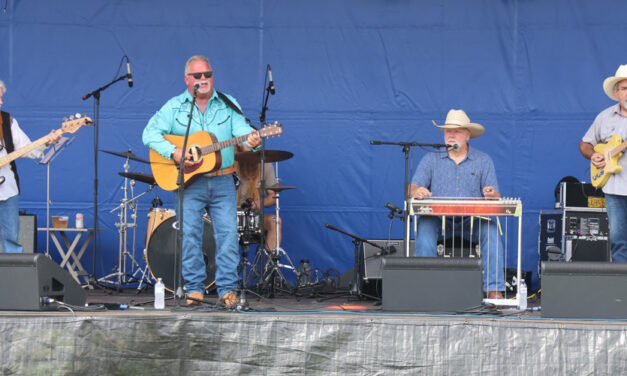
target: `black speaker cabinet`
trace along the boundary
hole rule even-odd
[[[421,258],[423,257],[397,258],[385,257],[383,261],[383,310],[388,311],[417,312],[451,312],[462,311],[482,304],[483,295],[482,286],[482,267],[480,259]]]
[[[368,239],[368,241],[384,248],[383,250],[367,243],[363,243],[360,252],[360,264],[359,262],[361,276],[364,280],[371,279],[382,279],[382,262],[383,258],[388,256],[393,257],[405,257],[405,251],[403,247],[403,239],[393,239],[389,240],[385,239]],[[410,240],[410,255],[415,255],[415,249],[414,240]]]
[[[48,297],[72,305],[85,305],[86,294],[69,273],[43,254],[0,254],[0,310],[58,310],[58,304],[43,304],[42,299]]]
[[[20,229],[18,237],[18,241],[23,247],[23,253],[35,253],[37,248],[37,222],[36,215],[30,214],[20,213],[19,217],[20,223]]]
[[[542,297],[542,316],[554,318],[576,318],[627,319],[627,263],[587,262],[541,262]]]

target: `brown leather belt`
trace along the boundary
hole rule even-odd
[[[232,166],[227,168],[221,169],[220,170],[205,174],[202,176],[209,177],[213,177],[226,175],[234,173],[236,171],[234,166]]]

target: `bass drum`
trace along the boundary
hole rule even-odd
[[[150,236],[146,253],[145,261],[154,280],[161,277],[167,291],[173,292],[174,280],[174,271],[173,267],[175,258],[175,253],[177,238],[177,232],[173,225],[177,224],[176,217],[173,216],[162,222]],[[203,255],[206,267],[206,278],[204,282],[206,289],[210,288],[215,282],[215,256],[216,246],[211,222],[208,218],[204,217],[204,225],[202,245]]]

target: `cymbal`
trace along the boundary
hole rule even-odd
[[[118,174],[124,177],[126,177],[137,181],[146,183],[152,185],[156,184],[155,180],[153,176],[153,175],[141,173],[129,172],[119,172]]]
[[[99,151],[126,158],[131,159],[140,162],[148,164],[150,163],[149,161],[141,158],[137,156],[130,151],[124,152],[118,152],[106,150],[101,150]]]
[[[292,153],[287,151],[277,150],[265,150],[265,161],[268,163],[278,162],[286,160],[291,158],[295,155]],[[261,152],[244,151],[246,152],[240,152],[235,155],[235,159],[239,162],[248,163],[259,163],[261,156]]]
[[[265,187],[265,189],[274,191],[276,192],[280,192],[284,190],[294,189],[298,188],[294,186],[284,186],[278,183],[276,183],[273,185]]]

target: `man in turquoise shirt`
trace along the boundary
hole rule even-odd
[[[215,258],[216,271],[215,280],[221,303],[229,307],[234,307],[237,303],[236,291],[238,278],[237,271],[239,256],[237,241],[237,212],[235,187],[233,178],[234,146],[220,150],[222,160],[221,169],[216,172],[203,175],[185,188],[183,202],[183,230],[182,273],[184,284],[188,296],[187,305],[199,305],[206,287],[203,282],[206,278],[206,266],[202,253],[203,215],[206,207],[212,220],[217,248]],[[192,112],[190,135],[201,130],[214,134],[219,142],[249,134],[245,145],[250,148],[258,147],[261,141],[259,135],[248,125],[235,100],[231,97],[217,92],[214,88],[213,72],[207,57],[197,55],[189,58],[185,66],[185,81],[187,88],[185,92],[169,100],[150,120],[143,133],[144,144],[166,158],[180,164],[182,159],[185,166],[193,166],[192,155],[187,151],[183,159],[183,151],[165,139],[163,135],[175,135],[184,136],[189,119],[195,84],[197,88],[196,102]],[[178,190],[174,193],[177,215],[180,210]]]

